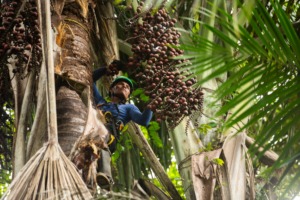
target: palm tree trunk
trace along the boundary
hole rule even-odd
[[[92,84],[92,66],[93,62],[91,54],[90,45],[90,25],[91,17],[85,18],[80,14],[81,7],[76,3],[73,3],[65,5],[62,15],[66,15],[65,22],[70,28],[67,31],[64,39],[66,39],[62,48],[62,52],[63,60],[61,67],[61,74],[65,73],[70,79],[83,84],[87,86]]]
[[[58,140],[65,154],[69,156],[73,162],[72,152],[79,149],[75,144],[82,139],[80,136],[86,133],[89,128],[90,119],[87,113],[94,113],[92,108],[93,94],[93,89],[92,70],[93,60],[95,60],[96,64],[103,63],[107,64],[111,62],[113,58],[118,57],[118,49],[116,48],[117,42],[115,38],[117,33],[112,30],[114,23],[109,23],[100,18],[96,18],[94,10],[90,9],[84,14],[83,10],[87,11],[88,5],[86,0],[86,5],[78,4],[79,0],[74,3],[66,4],[62,12],[64,20],[57,28],[59,33],[56,39],[56,43],[62,50],[56,66],[56,73],[60,75],[56,84],[58,92],[57,99]],[[94,195],[96,189],[95,177],[96,175],[96,161],[88,166],[84,166],[82,177]],[[108,1],[106,6],[100,9],[97,7],[99,12],[113,15],[112,5]],[[102,28],[106,30],[106,35],[100,31],[98,22],[94,22],[101,19],[104,24]],[[103,126],[102,122],[98,122],[102,124],[95,124],[94,133],[99,126]],[[99,130],[102,134],[107,134],[107,132]],[[86,92],[88,97],[83,97]],[[83,101],[83,99],[91,99],[87,101]],[[114,55],[112,58],[107,55]],[[106,80],[107,84],[111,81]],[[111,51],[108,50],[108,44]],[[90,132],[87,132],[88,136],[89,137]],[[98,34],[101,33],[99,39]],[[93,50],[91,52],[91,45]],[[99,149],[101,152],[102,147]]]
[[[86,124],[87,116],[87,107],[83,103],[79,95],[75,91],[68,88],[62,85],[59,90],[57,97],[57,111],[58,133],[58,140],[60,145],[66,156],[69,156],[71,150],[76,140],[80,137],[83,132],[84,128]]]
[[[57,37],[56,43],[61,46],[62,50],[60,59],[63,61],[60,64],[56,66],[56,71],[63,79],[57,82],[58,87],[57,88],[58,92],[57,97],[57,105],[58,113],[57,111],[58,127],[58,140],[65,154],[68,156],[75,142],[83,132],[87,116],[87,108],[83,103],[80,97],[76,92],[81,92],[86,86],[90,86],[92,89],[92,67],[93,61],[90,46],[90,28],[91,18],[89,13],[86,19],[82,16],[81,11],[82,7],[77,3],[71,3],[64,6],[62,14],[66,16],[65,20],[60,23],[65,23],[65,28],[66,34],[62,34],[61,37]]]

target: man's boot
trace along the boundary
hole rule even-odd
[[[102,149],[100,157],[98,160],[97,178],[96,176],[97,184],[103,189],[110,190],[110,187],[113,183],[113,181],[111,173],[111,156],[109,151],[103,150]]]

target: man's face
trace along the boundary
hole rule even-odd
[[[110,89],[111,94],[112,93],[114,93],[114,96],[118,97],[120,99],[128,99],[128,98],[130,94],[130,87],[128,83],[121,81],[117,83]]]

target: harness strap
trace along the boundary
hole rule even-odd
[[[111,139],[109,143],[106,145],[109,145],[114,141],[115,137],[111,134]]]
[[[119,115],[120,111],[118,107],[118,104],[113,104],[114,105],[117,111],[117,116],[113,116],[111,112],[110,111],[106,111],[104,114],[104,116],[106,120],[107,123],[111,124],[112,133],[111,135],[111,139],[109,143],[107,144],[109,145],[113,142],[115,138],[118,140],[119,140],[119,136],[121,131],[123,127],[124,126],[122,121],[121,120],[117,120],[117,118]],[[104,104],[98,104],[97,107],[107,106],[111,106],[112,104],[103,103]]]
[[[117,118],[118,117],[120,112],[118,106],[119,104],[123,104],[122,100],[120,103],[114,104],[106,104],[108,103],[99,104],[95,107],[98,107],[96,108],[104,106],[109,106],[114,105],[116,108],[118,114],[116,115],[118,116],[114,116],[112,117]]]

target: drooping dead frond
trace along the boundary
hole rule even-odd
[[[197,200],[215,199],[219,199],[226,200],[232,199],[232,193],[229,174],[228,171],[228,164],[224,154],[224,150],[221,148],[216,150],[208,152],[202,152],[199,154],[193,155],[191,159],[192,165],[192,176],[195,193],[195,196]],[[216,159],[222,160],[225,164],[217,164]]]
[[[82,170],[81,177],[82,179],[88,187],[93,196],[94,194],[95,196],[97,189],[96,176],[97,172],[96,167],[97,169],[97,161],[100,157],[100,155],[103,148],[104,150],[105,143],[101,141],[93,141],[89,139],[86,138],[78,142],[83,145],[79,145],[76,152],[74,153],[75,155],[72,160],[75,164],[78,169]]]
[[[90,199],[92,197],[89,191],[79,175],[73,163],[66,157],[58,143],[51,141],[42,147],[27,163],[22,169],[6,191],[1,200],[5,199],[8,193],[10,193],[6,200],[15,199],[46,199],[50,198],[59,199]]]

